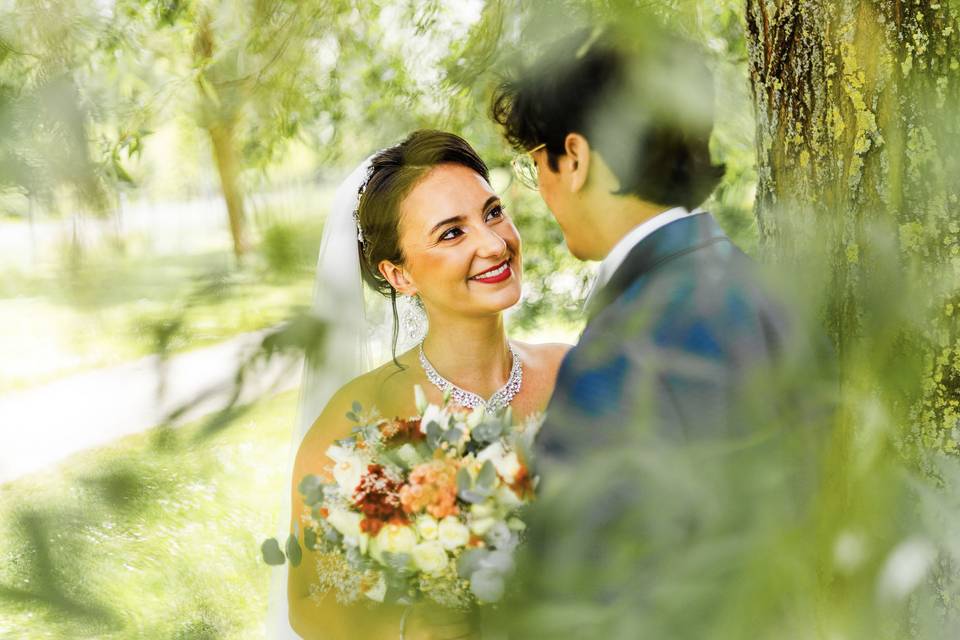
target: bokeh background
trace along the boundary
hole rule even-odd
[[[531,340],[576,340],[593,266],[574,261],[538,195],[512,181],[509,150],[487,115],[490,92],[513,62],[530,58],[555,38],[590,23],[613,20],[641,38],[652,18],[703,44],[716,77],[713,156],[728,171],[706,206],[740,247],[790,281],[791,294],[831,339],[840,361],[840,409],[823,462],[826,480],[803,521],[818,538],[813,551],[801,544],[802,526],[775,548],[779,563],[757,562],[743,573],[744,599],[715,637],[737,637],[766,611],[784,613],[758,636],[809,637],[956,637],[960,524],[956,457],[960,400],[958,132],[960,89],[959,3],[834,0],[643,1],[391,0],[0,0],[0,638],[261,638],[269,570],[259,559],[259,543],[272,534],[282,508],[301,352],[319,329],[308,313],[320,236],[334,186],[363,158],[421,126],[456,131],[477,147],[525,238],[524,300],[510,315],[511,334]],[[677,588],[671,605],[695,617],[700,600]],[[695,470],[678,465],[665,485],[695,487]],[[803,593],[801,612],[783,612],[783,593]],[[785,498],[773,491],[741,495],[773,504]],[[754,552],[762,560],[770,539],[761,536]]]

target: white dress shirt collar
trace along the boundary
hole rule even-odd
[[[692,212],[683,207],[675,207],[662,212],[638,225],[621,238],[601,262],[598,268],[596,278],[587,299],[587,304],[601,288],[606,285],[634,247],[654,232],[670,223],[690,215],[704,213],[703,209],[696,209]]]

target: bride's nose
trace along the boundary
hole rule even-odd
[[[492,258],[497,258],[503,256],[507,251],[507,245],[506,240],[492,229],[486,228],[479,240],[479,245],[477,249],[477,254],[479,257]]]

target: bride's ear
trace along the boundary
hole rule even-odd
[[[406,270],[401,266],[395,264],[387,260],[382,260],[378,265],[378,269],[383,276],[392,287],[399,293],[405,295],[415,295],[418,291],[412,280]]]

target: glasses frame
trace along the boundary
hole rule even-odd
[[[539,180],[537,166],[532,154],[546,147],[546,143],[542,143],[528,150],[517,154],[510,163],[514,174],[518,181],[524,186],[533,190],[538,190],[538,186]]]

